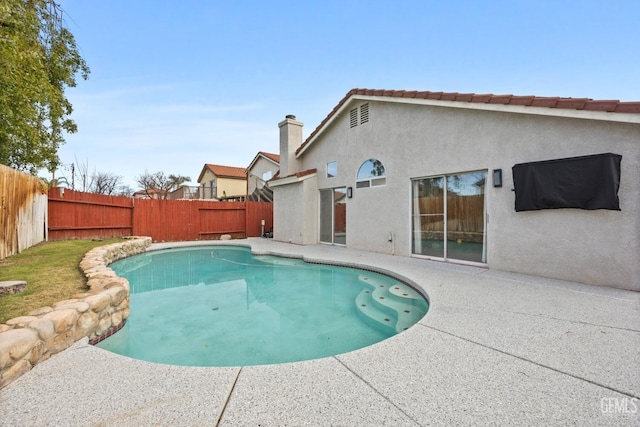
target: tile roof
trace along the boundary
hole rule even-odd
[[[279,164],[280,162],[280,155],[278,154],[269,153],[261,151],[258,153],[266,157]]]
[[[293,177],[299,178],[316,173],[317,173],[317,169],[315,168],[311,168],[313,169],[308,169],[306,170],[293,173],[286,176],[280,176],[280,172],[279,170],[276,174],[270,181],[275,181]]]
[[[275,163],[279,166],[280,162],[280,155],[276,154],[259,151],[249,165],[245,170],[245,173],[248,174],[260,157],[263,157]]]
[[[323,127],[348,101],[353,95],[399,98],[448,101],[474,103],[494,104],[539,107],[607,112],[612,113],[623,113],[640,114],[640,102],[622,102],[618,100],[595,100],[588,98],[570,98],[504,95],[446,92],[442,92],[371,89],[360,89],[356,88],[349,91],[340,101],[327,116],[315,129],[296,151],[298,153],[316,136]]]
[[[215,175],[218,177],[235,178],[246,178],[245,168],[219,165],[209,164],[205,164],[205,167],[211,171]]]

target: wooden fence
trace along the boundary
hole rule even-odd
[[[0,164],[0,260],[20,252],[46,239],[47,202],[46,189],[46,184],[36,177],[28,175]]]
[[[265,220],[264,231],[270,230],[273,223],[273,211],[271,203],[250,202],[222,202],[206,200],[176,200],[136,199],[127,197],[102,195],[78,192],[66,189],[54,188],[49,191],[49,240],[60,240],[76,238],[116,237],[132,235],[149,236],[155,241],[189,241],[215,239],[227,233],[235,238],[261,236],[262,230],[261,220]]]

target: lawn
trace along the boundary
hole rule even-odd
[[[124,241],[119,238],[100,240],[74,240],[50,242],[44,242],[17,254],[0,261],[0,281],[17,280],[23,280],[27,282],[27,288],[24,292],[0,297],[0,324],[12,318],[25,315],[38,308],[51,305],[59,301],[67,299],[86,290],[86,279],[80,269],[79,264],[85,254],[94,247]]]

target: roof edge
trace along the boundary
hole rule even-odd
[[[332,123],[340,114],[351,100],[371,100],[387,102],[394,102],[445,107],[527,114],[634,123],[640,123],[640,102],[624,102],[617,100],[595,100],[587,98],[568,98],[462,93],[369,89],[351,89],[315,129],[296,151],[296,157],[302,155],[321,133],[323,129]]]

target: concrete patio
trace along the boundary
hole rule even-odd
[[[403,333],[370,347],[333,357],[289,364],[230,368],[181,367],[155,364],[123,357],[92,346],[84,340],[40,364],[0,392],[0,426],[98,425],[103,426],[175,425],[268,426],[292,425],[389,426],[467,425],[640,425],[640,293],[478,268],[352,250],[333,246],[299,246],[257,238],[226,243],[248,245],[260,253],[303,255],[307,259],[367,266],[392,271],[417,283],[430,296],[430,311],[419,323]],[[179,244],[155,245],[151,248],[173,247]]]

